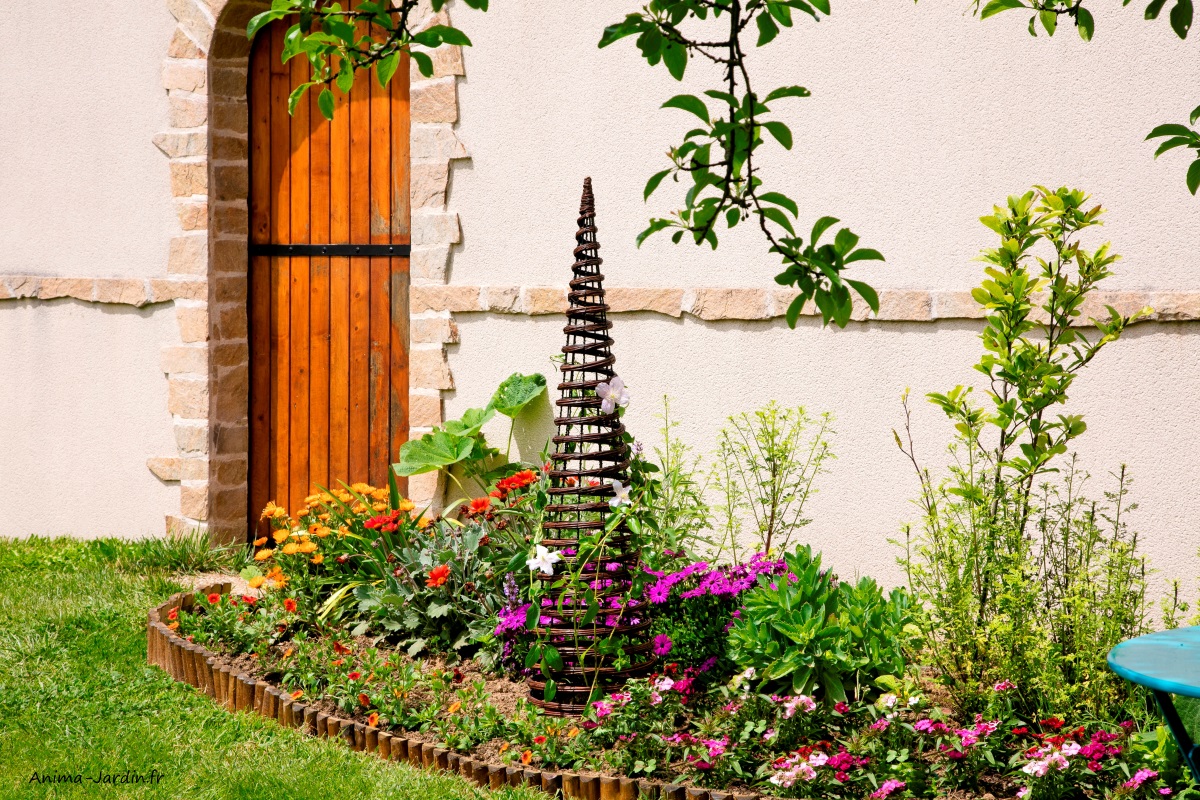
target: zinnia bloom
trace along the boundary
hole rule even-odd
[[[543,744],[547,741],[547,737],[543,735],[538,736],[534,737],[533,742],[535,745],[539,745]]]
[[[168,619],[173,621],[178,619],[179,607],[174,607],[168,611]]]
[[[248,605],[252,605],[256,602],[257,598],[251,595],[243,595],[241,600]]]
[[[352,681],[358,681],[361,677],[361,672],[356,670],[352,671],[348,674],[348,679]]]
[[[207,597],[207,601],[210,605],[214,605],[220,602],[221,596],[219,593],[210,593]]]
[[[456,701],[450,705],[447,710],[447,713],[451,714],[455,714],[460,710],[462,705],[460,701]]]
[[[291,693],[292,699],[300,699],[303,695],[303,690],[297,689]]]
[[[291,598],[286,598],[284,601],[284,606],[285,610],[291,613],[295,613],[297,609],[297,604],[295,599]]]
[[[426,584],[428,588],[436,588],[441,586],[446,583],[450,573],[450,569],[448,565],[443,564],[435,567],[429,572]]]

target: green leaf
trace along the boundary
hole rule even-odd
[[[338,75],[335,82],[340,91],[344,94],[349,94],[353,86],[355,74],[355,69],[348,59],[342,58]]]
[[[430,618],[440,618],[446,616],[452,608],[452,603],[431,603],[427,609],[427,613]]]
[[[1043,10],[1039,12],[1040,21],[1048,34],[1052,37],[1056,30],[1058,15],[1051,11]]]
[[[458,463],[468,458],[475,446],[472,438],[453,434],[438,430],[423,436],[417,440],[412,440],[402,445],[400,452],[400,461],[393,466],[398,475],[407,477],[432,471]]]
[[[428,34],[433,34],[442,42],[447,44],[463,46],[471,46],[471,42],[468,36],[460,30],[451,26],[443,25],[433,25],[422,32]]]
[[[548,702],[552,701],[556,695],[557,688],[556,687],[556,682],[550,678],[546,679],[543,694],[544,700]]]
[[[512,419],[516,418],[527,405],[546,391],[547,384],[544,375],[538,374],[525,376],[519,373],[513,373],[499,385],[492,398],[490,405],[501,414]]]
[[[303,83],[296,87],[289,96],[288,101],[288,111],[289,115],[294,115],[296,108],[306,92],[312,84],[310,83]]]
[[[324,87],[318,96],[317,104],[322,116],[327,120],[332,120],[334,115],[334,96],[332,91],[328,87]]]
[[[607,26],[604,30],[597,48],[603,48],[623,38],[640,32],[643,26],[641,17],[636,14],[630,14],[622,22]]]
[[[431,57],[422,51],[410,50],[410,56],[417,65],[420,72],[424,77],[431,77],[433,74],[433,65]]]
[[[1193,7],[1192,0],[1177,0],[1170,14],[1170,23],[1172,28],[1181,39],[1186,39],[1188,33],[1193,20]]]
[[[671,75],[677,80],[682,80],[686,67],[688,59],[688,53],[687,49],[680,45],[673,42],[668,42],[663,46],[662,53],[662,59]]]
[[[672,221],[669,219],[653,219],[648,227],[638,235],[636,242],[637,248],[651,235],[672,226]]]
[[[777,88],[769,93],[763,101],[765,103],[769,103],[776,99],[787,97],[807,97],[811,96],[811,92],[807,89],[803,87],[794,85]]]
[[[444,423],[443,427],[445,431],[453,435],[463,437],[474,437],[481,429],[495,415],[495,410],[490,404],[486,409],[468,409],[459,420],[451,420]]]
[[[543,657],[547,665],[551,669],[555,671],[561,671],[564,665],[563,660],[558,650],[553,645],[546,645],[543,653]]]
[[[648,200],[649,196],[654,192],[665,178],[670,174],[671,170],[667,169],[655,174],[648,181],[644,190],[644,200]]]
[[[401,53],[398,49],[377,61],[375,69],[377,79],[381,87],[386,87],[398,68]]]
[[[426,639],[422,638],[418,638],[412,642],[407,651],[407,653],[410,657],[414,657],[424,649],[426,645]]]
[[[792,146],[792,135],[789,128],[783,123],[778,121],[763,122],[763,125],[779,142],[784,148],[790,150]]]
[[[779,28],[771,17],[766,14],[760,14],[756,19],[759,34],[756,46],[761,47],[767,44],[775,38],[779,32]]]
[[[1145,140],[1165,136],[1181,136],[1190,137],[1196,134],[1189,128],[1180,124],[1169,123],[1156,126],[1145,138]]]
[[[1189,124],[1195,125],[1198,119],[1200,119],[1200,106],[1198,106],[1190,112],[1189,120]]]
[[[1020,0],[990,0],[983,8],[980,13],[980,19],[986,19],[999,13],[1005,10],[1025,7],[1024,3]]]
[[[794,217],[798,216],[798,207],[796,203],[786,196],[777,192],[768,192],[758,196],[760,200],[781,206],[789,210]]]
[[[1188,170],[1186,179],[1188,188],[1191,194],[1195,195],[1200,187],[1200,158],[1197,158],[1191,165]]]
[[[391,511],[399,508],[401,497],[396,479],[396,473],[394,468],[389,465],[388,472],[389,502]]]
[[[1180,146],[1188,145],[1192,143],[1192,139],[1188,137],[1174,137],[1163,142],[1157,149],[1154,154],[1154,159],[1163,153]]]
[[[837,234],[835,238],[834,246],[839,255],[845,256],[852,251],[859,241],[859,237],[847,228],[842,228]]]
[[[846,279],[846,283],[852,287],[868,304],[872,311],[878,312],[879,308],[879,304],[878,295],[872,287],[860,281]]]
[[[1163,8],[1167,0],[1152,0],[1147,6],[1144,13],[1144,18],[1147,20],[1153,20],[1157,18],[1162,8]]]
[[[526,629],[532,630],[538,627],[540,616],[540,608],[538,600],[536,598],[531,604],[527,611],[525,625]]]
[[[794,235],[795,232],[792,224],[780,209],[773,207],[760,208],[761,215],[765,218],[775,222],[785,229],[790,233]]]
[[[286,12],[275,10],[269,10],[260,13],[251,18],[247,25],[247,38],[252,39],[263,27],[276,20],[283,18]]]
[[[830,216],[826,216],[821,218],[815,223],[810,236],[810,244],[815,247],[821,236],[829,227],[839,222],[838,219]]]
[[[884,256],[876,250],[868,248],[861,248],[846,256],[843,261],[847,264],[858,261],[865,260],[874,260],[885,261]]]
[[[1091,13],[1085,7],[1081,6],[1077,9],[1076,16],[1076,24],[1077,30],[1081,38],[1085,41],[1090,41],[1094,33],[1094,19]]]
[[[662,104],[661,108],[676,108],[688,111],[694,114],[700,118],[706,123],[710,122],[709,114],[705,103],[700,99],[692,95],[682,94],[673,97]]]

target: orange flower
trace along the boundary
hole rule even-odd
[[[179,621],[168,623],[167,627],[172,630],[179,630]]]
[[[396,509],[402,512],[407,512],[412,510],[416,507],[412,500],[406,499],[402,499]]]
[[[168,615],[168,619],[173,621],[178,619],[179,611],[179,607],[174,607],[169,610]]]
[[[261,512],[260,519],[265,519],[278,516],[277,511],[283,511],[283,509],[274,503],[269,501]],[[285,510],[283,514],[287,514]]]
[[[447,713],[454,714],[458,712],[461,708],[461,702],[456,701],[450,705],[447,710]]]
[[[379,714],[376,712],[372,712],[369,716],[367,721],[369,726],[375,727],[378,725],[379,719]]]
[[[536,745],[542,745],[547,741],[547,737],[543,735],[539,735],[533,738],[533,743]]]
[[[468,515],[473,516],[485,512],[491,508],[491,497],[479,497],[471,500],[468,510]]]
[[[284,601],[285,610],[291,613],[295,613],[297,609],[297,604],[294,598],[286,598]]]
[[[255,576],[248,580],[249,587],[253,589],[257,589],[261,587],[265,581],[265,577],[261,576]]]
[[[254,540],[253,545],[256,547],[260,547],[268,542],[268,537],[264,537],[260,537]]]
[[[288,542],[282,549],[283,554],[288,555],[292,555],[300,551],[300,547],[299,543],[293,542]]]
[[[275,551],[269,548],[261,550],[255,555],[255,561],[264,561],[272,557]]]
[[[312,541],[306,541],[298,544],[298,551],[305,554],[315,552],[318,548],[317,543]]]
[[[288,648],[283,654],[281,660],[285,660],[289,658],[294,652],[294,648]]]
[[[336,666],[334,667],[340,666],[344,663],[344,659],[339,658],[331,662],[331,666]]]
[[[567,734],[567,738],[572,739],[579,735],[580,731],[579,727],[573,727],[568,730]]]
[[[311,558],[311,563],[318,565],[322,563],[324,559],[323,554],[317,553]]]
[[[521,763],[525,765],[530,764],[533,755],[531,750],[525,750],[521,755]]]
[[[214,605],[220,602],[222,596],[218,593],[210,593],[207,597],[207,601],[210,605]]]
[[[276,543],[282,543],[288,538],[290,534],[287,529],[281,529],[275,531],[272,535]]]
[[[446,583],[450,573],[450,569],[448,565],[443,564],[435,567],[429,572],[426,584],[428,588],[436,588],[441,586]]]
[[[303,695],[303,690],[298,689],[291,693],[292,699],[300,699]]]
[[[499,754],[503,754],[505,752],[510,748],[510,744],[507,742],[503,742],[498,751]]]
[[[333,648],[335,653],[342,654],[347,654],[351,653],[351,648],[344,645],[340,642],[335,640],[333,644]]]
[[[370,700],[369,696],[365,693],[359,693],[358,698],[359,702],[362,706],[367,707],[370,705]]]
[[[427,517],[422,516],[417,522],[416,525],[417,528],[422,530],[428,528],[433,522],[433,520]]]

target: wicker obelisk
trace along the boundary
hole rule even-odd
[[[556,418],[551,471],[550,505],[546,508],[543,545],[564,555],[556,576],[540,576],[551,584],[566,570],[580,570],[600,609],[589,616],[584,597],[566,596],[558,610],[562,589],[552,595],[555,604],[544,611],[538,632],[557,648],[565,664],[553,673],[557,691],[551,701],[544,700],[545,679],[538,673],[529,679],[531,701],[555,716],[583,713],[591,693],[648,671],[655,661],[647,633],[649,626],[647,603],[625,599],[634,571],[639,569],[638,556],[624,523],[603,538],[603,547],[580,565],[579,539],[604,533],[614,495],[613,480],[627,485],[631,453],[617,409],[604,414],[595,387],[617,376],[604,289],[590,177],[584,181],[570,286]],[[617,666],[615,653],[600,653],[601,642],[621,640],[626,663]]]

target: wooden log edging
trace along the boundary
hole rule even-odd
[[[406,762],[415,767],[456,773],[481,788],[496,788],[526,786],[568,800],[775,800],[756,793],[738,793],[685,786],[659,781],[589,773],[546,771],[527,766],[485,762],[432,743],[407,738],[403,732],[394,732],[333,716],[298,701],[275,685],[238,673],[201,645],[184,640],[162,620],[175,608],[184,614],[194,606],[196,595],[229,594],[232,584],[225,581],[175,595],[149,612],[147,622],[147,662],[164,670],[176,681],[187,683],[230,712],[253,712],[309,735],[343,740],[350,749],[372,754],[386,761]]]

